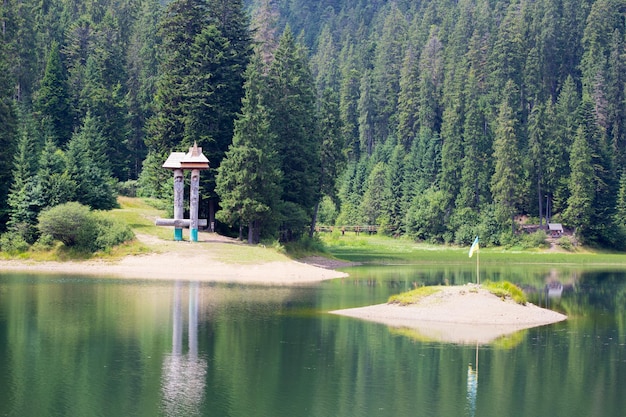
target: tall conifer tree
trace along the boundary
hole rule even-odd
[[[266,96],[266,79],[262,73],[263,69],[260,55],[257,56],[248,67],[246,74],[245,95],[241,114],[235,122],[235,135],[223,161],[218,170],[216,181],[216,191],[221,199],[221,210],[216,214],[219,220],[231,226],[239,225],[240,237],[244,227],[248,229],[248,243],[257,243],[262,236],[274,236],[279,226],[281,185],[280,159],[276,147],[276,136],[271,132],[268,110],[265,106]]]
[[[3,40],[0,37],[0,126],[2,126],[0,132],[0,225],[6,224],[7,216],[7,198],[11,182],[13,156],[16,148],[17,136],[17,115],[14,107],[13,94],[13,88],[14,84],[10,74],[6,57]]]
[[[66,73],[61,61],[58,44],[54,43],[51,48],[49,53],[44,76],[39,89],[36,95],[35,103],[35,110],[38,114],[39,118],[49,123],[56,140],[59,146],[63,146],[70,139],[73,128],[73,119],[71,103],[68,87]]]
[[[267,106],[271,116],[271,130],[277,139],[277,149],[281,157],[282,179],[283,229],[286,234],[282,237],[288,240],[298,237],[303,231],[305,226],[311,224],[313,217],[313,210],[320,197],[319,181],[320,175],[320,139],[317,126],[314,83],[308,65],[307,53],[295,39],[290,29],[286,28],[282,36],[268,75],[268,89],[270,96]]]
[[[515,121],[512,110],[507,102],[503,101],[499,109],[494,145],[494,150],[493,155],[495,166],[495,171],[492,178],[491,185],[491,190],[493,195],[493,199],[500,209],[501,221],[508,219],[511,223],[512,233],[515,229],[514,217],[517,213],[519,206],[521,186],[521,164],[518,140],[515,133]]]

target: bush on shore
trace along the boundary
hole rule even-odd
[[[106,217],[99,213],[91,211],[88,207],[76,202],[70,202],[53,207],[40,213],[37,227],[42,236],[50,236],[55,240],[62,242],[65,246],[88,252],[94,252],[100,250],[106,250],[116,245],[132,239],[134,235],[129,226],[122,222]]]

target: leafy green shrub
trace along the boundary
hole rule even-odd
[[[498,207],[494,204],[489,204],[484,206],[483,206],[481,210],[479,224],[476,233],[481,239],[481,243],[485,246],[496,246],[505,245],[508,239],[506,233],[510,234],[510,223],[504,227],[502,225],[498,220]]]
[[[0,250],[7,253],[12,254],[16,254],[25,252],[29,250],[29,245],[19,233],[9,232],[0,235]]]
[[[51,235],[47,234],[42,234],[37,241],[33,244],[32,249],[35,251],[46,251],[52,249],[54,245],[55,240],[54,239]]]
[[[520,238],[516,234],[512,233],[510,229],[505,230],[500,232],[496,240],[499,242],[499,246],[502,246],[509,249],[514,247],[520,244]]]
[[[133,239],[134,238],[134,234],[128,224],[120,220],[108,218],[99,213],[94,213],[97,225],[97,235],[95,247],[99,250],[106,250],[112,247]]]
[[[545,247],[547,246],[547,236],[544,230],[539,230],[530,234],[526,234],[522,235],[521,242],[520,242],[522,247],[528,249],[528,248]]]
[[[568,251],[572,251],[574,246],[571,239],[567,236],[562,236],[562,237],[558,239],[557,244],[564,249]]]
[[[92,251],[96,250],[96,240],[98,236],[98,226],[95,217],[88,207],[76,202],[70,202],[64,204],[58,205],[43,211],[38,217],[38,229],[43,234],[47,234],[60,241],[66,246],[71,247],[76,247],[82,250],[88,251]]]
[[[337,206],[330,197],[324,196],[320,203],[318,217],[318,223],[325,225],[334,225],[338,214]]]
[[[138,185],[137,180],[130,180],[123,182],[116,183],[118,195],[130,197],[136,197],[137,193]]]
[[[318,236],[310,237],[307,235],[302,235],[298,240],[284,243],[284,246],[287,253],[297,258],[310,255],[314,253],[323,253],[327,251],[324,244]]]
[[[72,247],[80,251],[93,252],[99,250],[105,250],[134,238],[134,234],[128,225],[123,221],[109,218],[100,213],[90,211],[88,207],[76,202],[71,202],[47,209],[40,214],[38,227],[43,236],[48,236],[52,239],[60,241],[67,247]]]

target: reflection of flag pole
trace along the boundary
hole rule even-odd
[[[476,355],[475,370],[473,369],[471,363],[468,367],[467,380],[467,405],[470,417],[474,417],[476,414],[477,392],[478,384],[478,342],[476,345]]]
[[[479,265],[479,252],[480,254],[479,247],[479,239],[477,235],[473,243],[470,248],[469,253],[469,255],[470,259],[475,251],[477,252],[477,261],[476,265],[477,271],[477,284],[480,284]]]
[[[476,374],[478,374],[478,353],[479,349],[478,340],[476,343]]]

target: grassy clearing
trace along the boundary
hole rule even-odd
[[[411,304],[415,304],[424,298],[440,291],[442,289],[434,286],[426,286],[424,287],[420,287],[410,291],[390,296],[388,300],[388,304],[399,304],[402,306],[410,305]]]
[[[468,257],[469,247],[461,247],[418,243],[406,238],[394,238],[376,235],[370,236],[363,234],[357,236],[352,233],[342,236],[336,233],[324,233],[319,236],[325,245],[329,254],[340,259],[368,264],[444,264],[448,265],[476,263],[476,256],[480,256],[480,265],[497,264],[538,264],[579,265],[588,266],[599,265],[626,268],[626,254],[603,251],[596,251],[586,248],[580,248],[575,252],[551,252],[547,250],[533,249],[521,250],[509,250],[501,248],[480,248],[480,253],[472,258]]]
[[[217,237],[215,242],[207,242],[189,243],[188,230],[184,230],[184,242],[174,242],[172,228],[156,226],[155,219],[168,217],[166,210],[158,208],[158,202],[147,199],[118,197],[120,208],[101,213],[106,217],[127,223],[136,235],[141,235],[143,239],[134,239],[104,251],[92,253],[65,246],[58,241],[52,246],[43,248],[34,246],[25,252],[10,254],[0,252],[0,259],[11,259],[41,261],[76,261],[92,259],[116,260],[129,255],[183,251],[200,251],[206,254],[208,266],[212,260],[226,263],[237,264],[253,264],[261,262],[286,261],[290,259],[285,254],[285,248],[275,245],[247,245],[233,240]]]
[[[172,233],[170,229],[164,227],[156,226],[154,221],[158,218],[167,218],[166,211],[155,207],[156,203],[149,199],[144,199],[125,197],[119,197],[118,200],[121,208],[112,210],[107,214],[112,217],[121,220],[127,223],[135,233],[145,234],[157,237],[163,239],[172,239]]]

